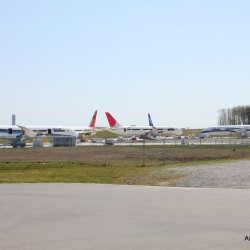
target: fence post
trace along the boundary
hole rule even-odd
[[[107,166],[107,154],[106,145],[107,147],[106,140],[106,136],[104,139],[104,146],[105,160],[105,166]]]
[[[241,151],[241,158],[243,158],[243,138],[242,136],[242,140]]]
[[[163,141],[164,147],[164,152],[163,150],[164,156],[164,165],[166,165],[166,143],[165,139],[166,139],[165,137]]]
[[[142,152],[142,156],[143,160],[142,167],[146,166],[145,165],[145,138],[144,136],[143,143],[143,147],[141,148],[143,148]]]
[[[202,156],[201,153],[201,137],[200,139],[200,144],[199,155],[200,161]]]
[[[231,141],[231,137],[230,137],[228,142],[229,144],[229,157],[232,158],[232,152]]]
[[[71,149],[70,145],[71,147],[70,142],[70,137],[68,137],[69,142],[68,146],[69,152],[69,163],[71,159]]]
[[[5,135],[4,137],[4,149],[3,150],[4,154],[3,152],[4,158],[3,156],[4,159],[4,163],[6,161],[5,156]]]

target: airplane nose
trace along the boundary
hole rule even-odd
[[[80,137],[79,136],[79,132],[78,134],[76,131],[69,129],[68,131],[70,135],[76,138]]]

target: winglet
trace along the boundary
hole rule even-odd
[[[152,127],[154,126],[150,115],[148,112],[148,116],[149,126],[153,126]]]
[[[30,129],[26,127],[20,125],[16,125],[20,128],[21,128],[25,136],[27,136],[31,138],[33,138],[37,136],[37,133]]]
[[[94,114],[91,121],[89,125],[89,127],[94,128],[95,128],[95,124],[97,115],[97,109],[94,113]]]
[[[110,113],[106,112],[105,113],[107,118],[110,126],[112,128],[117,128],[121,126]]]

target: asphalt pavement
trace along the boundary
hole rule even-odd
[[[250,203],[250,189],[223,189],[177,188],[142,186],[128,186],[85,184],[0,184],[0,249],[107,249],[222,249],[250,249],[250,241],[246,240],[250,235],[250,215],[249,211]]]

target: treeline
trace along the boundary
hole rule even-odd
[[[239,106],[231,108],[223,109],[218,110],[219,114],[218,123],[220,125],[241,125],[241,124],[245,125],[249,125],[250,123],[250,105],[246,105],[248,106]]]

